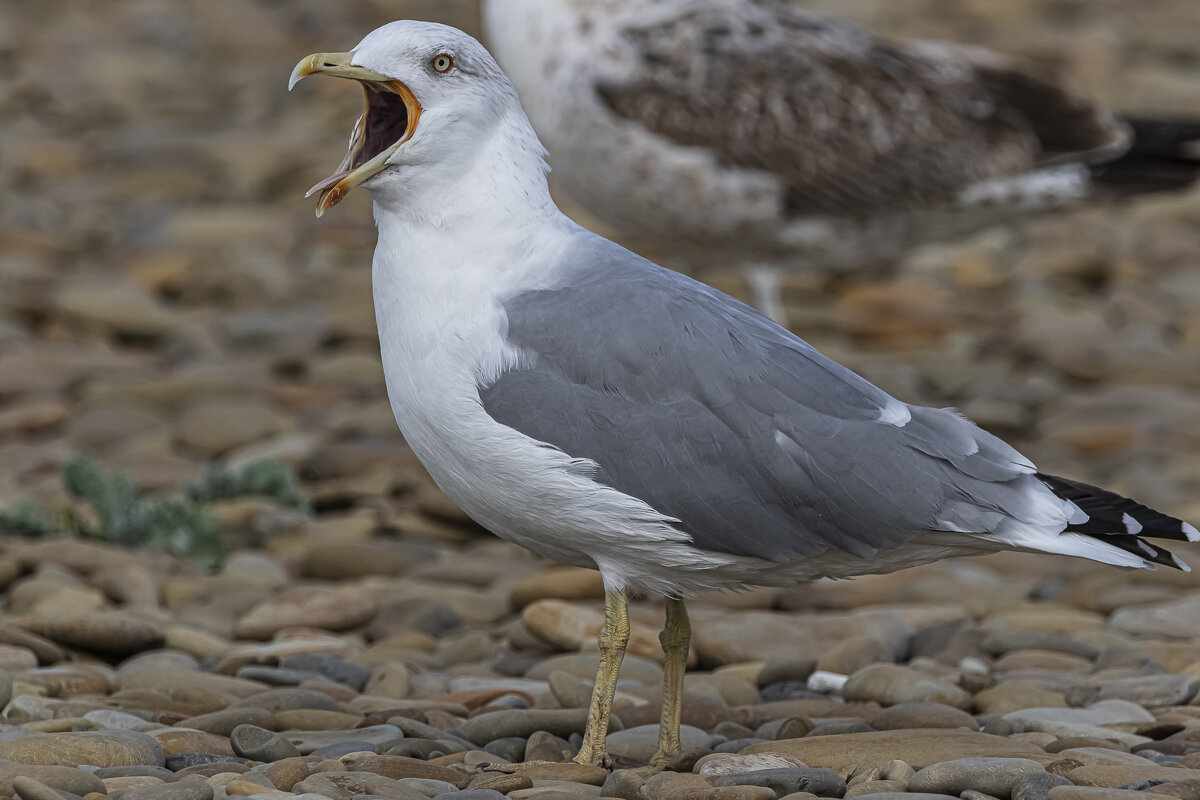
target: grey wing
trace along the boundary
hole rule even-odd
[[[1021,455],[952,412],[906,406],[735,300],[679,274],[658,267],[600,239],[607,251],[605,258],[588,257],[586,276],[567,288],[529,292],[508,303],[509,340],[525,354],[525,363],[479,389],[484,410],[497,421],[598,465],[596,480],[640,499],[673,518],[703,549],[784,561],[837,548],[861,557],[901,545],[927,529],[989,531],[987,515],[1018,505],[1019,485],[1034,469]]]
[[[1129,143],[1125,126],[1106,111],[1053,83],[1011,66],[993,54],[949,45],[906,45],[885,40],[845,23],[815,17],[781,0],[747,0],[739,4],[694,2],[670,17],[624,27],[621,39],[636,66],[625,79],[600,81],[596,91],[614,112],[679,143],[712,149],[726,164],[772,172],[785,183],[787,208],[793,213],[869,213],[876,210],[935,206],[951,201],[966,187],[992,178],[1016,176],[1043,164],[1102,159],[1119,155]]]

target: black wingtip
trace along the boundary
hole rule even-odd
[[[1130,147],[1122,157],[1092,167],[1093,179],[1096,185],[1121,196],[1160,192],[1184,190],[1200,180],[1200,119],[1127,116],[1124,120],[1132,134]]]
[[[1058,497],[1071,501],[1087,515],[1087,519],[1070,523],[1065,530],[1092,537],[1139,556],[1149,562],[1187,571],[1188,567],[1171,552],[1146,541],[1147,538],[1187,542],[1200,541],[1200,531],[1188,523],[1157,511],[1113,492],[1081,482],[1037,472],[1037,477]]]

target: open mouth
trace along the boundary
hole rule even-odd
[[[311,188],[306,197],[318,192],[317,217],[342,200],[348,192],[383,170],[392,154],[413,135],[422,109],[413,92],[401,82],[351,64],[352,53],[336,54],[315,54],[302,60],[293,71],[289,88],[305,76],[318,73],[358,80],[363,87],[366,99],[366,111],[357,121],[351,136],[348,152],[334,173]]]

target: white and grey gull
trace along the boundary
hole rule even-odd
[[[783,270],[830,272],[870,268],[894,260],[914,245],[957,237],[1013,217],[1116,196],[1183,188],[1200,174],[1200,120],[1121,116],[1057,79],[996,52],[945,42],[907,42],[888,39],[853,24],[811,13],[789,0],[484,0],[484,19],[491,49],[514,83],[541,139],[548,145],[558,187],[630,245],[676,259],[668,264],[693,270],[747,268],[758,307],[782,319],[778,282]]]
[[[683,598],[702,590],[887,572],[952,556],[1008,550],[1075,555],[1124,567],[1185,566],[1147,538],[1195,541],[1196,528],[1115,494],[1041,472],[1021,454],[953,411],[904,404],[828,358],[752,308],[684,275],[658,266],[578,226],[558,210],[548,192],[544,152],[509,81],[483,46],[457,28],[402,20],[375,30],[348,53],[316,53],[297,64],[292,83],[311,73],[351,78],[364,86],[368,109],[355,126],[343,167],[315,188],[323,212],[359,183],[372,192],[378,239],[373,261],[373,289],[387,391],[400,429],[437,484],[474,519],[501,537],[554,560],[599,569],[607,594],[600,663],[579,762],[601,764],[616,677],[629,633],[627,593],[666,597],[664,703],[655,766],[678,756],[682,677],[690,632]]]

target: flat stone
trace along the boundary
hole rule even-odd
[[[542,570],[517,581],[511,589],[510,601],[514,610],[519,610],[533,602],[544,599],[573,600],[601,600],[604,596],[603,583],[597,570],[565,566]]]
[[[319,673],[336,682],[341,683],[361,692],[371,676],[371,671],[360,666],[352,664],[337,656],[328,653],[306,652],[289,656],[283,659],[280,666],[290,669],[308,670]]]
[[[597,674],[600,658],[598,653],[589,653],[585,652],[553,656],[540,661],[529,668],[524,674],[525,678],[536,680],[548,680],[550,674],[555,671],[561,671],[592,681]],[[621,666],[620,675],[621,680],[632,680],[648,686],[660,686],[663,680],[663,674],[661,666],[649,660],[626,654]]]
[[[901,703],[884,709],[871,720],[871,726],[878,730],[896,730],[912,728],[965,728],[978,731],[979,726],[974,717],[960,709],[940,703]]]
[[[557,600],[545,599],[535,601],[525,606],[521,613],[522,620],[534,636],[561,650],[575,651],[596,640],[604,621],[604,614],[599,608],[585,607]],[[661,646],[658,640],[658,630],[632,620],[627,648],[629,653],[651,659],[661,659]]]
[[[0,759],[26,764],[73,766],[84,764],[99,766],[113,766],[143,764],[163,766],[165,759],[162,749],[156,741],[145,733],[129,731],[87,731],[56,733],[24,737],[0,742]]]
[[[312,793],[336,800],[348,800],[359,795],[372,795],[409,800],[415,795],[421,797],[418,793],[400,786],[396,780],[374,773],[358,771],[346,771],[342,772],[328,772],[313,774],[291,787],[294,794]]]
[[[113,709],[98,709],[84,713],[83,717],[98,728],[108,730],[130,730],[146,732],[161,727],[159,723],[150,722],[145,718]]]
[[[806,765],[795,757],[773,753],[762,753],[750,755],[740,755],[732,753],[714,753],[698,759],[693,769],[697,774],[715,776],[754,771],[796,767],[805,767]]]
[[[971,695],[959,687],[949,682],[931,677],[910,668],[892,664],[873,664],[862,669],[850,676],[843,688],[843,696],[850,701],[876,701],[886,705],[914,702],[937,702],[960,709],[969,709],[972,705]]]
[[[1097,726],[1125,723],[1153,723],[1156,717],[1139,704],[1121,699],[1111,699],[1094,703],[1085,709],[1069,708],[1033,708],[1012,712],[1005,715],[1005,719],[1022,722],[1033,720],[1041,720]]]
[[[417,759],[393,755],[380,755],[350,754],[337,759],[349,770],[374,773],[396,779],[411,778],[432,779],[446,782],[460,788],[465,787],[471,779],[469,775],[459,770],[446,768]]]
[[[431,798],[448,793],[454,793],[459,791],[454,785],[447,782],[424,778],[404,778],[398,780],[398,784],[406,788],[411,789]]]
[[[1135,606],[1131,608],[1119,609],[1112,617],[1112,626],[1118,630],[1135,635],[1184,639],[1200,639],[1200,594],[1196,594],[1167,602]]]
[[[177,422],[175,430],[178,442],[187,448],[210,458],[222,455],[237,447],[259,440],[279,431],[281,424],[279,414],[268,405],[257,400],[213,398],[201,400],[185,410]]]
[[[307,760],[302,757],[292,757],[275,761],[262,767],[262,774],[278,789],[285,791],[290,791],[296,783],[309,776],[311,771]]]
[[[363,721],[363,715],[322,709],[286,709],[273,713],[277,727],[272,725],[268,730],[350,730]]]
[[[228,738],[197,730],[177,727],[159,729],[148,733],[161,745],[165,758],[180,753],[192,753],[201,752],[224,756],[234,756]]]
[[[330,695],[324,692],[299,688],[283,688],[261,692],[242,699],[237,702],[236,707],[241,708],[247,707],[264,709],[272,713],[285,710],[306,709],[313,709],[331,711],[340,711],[341,707]]]
[[[296,746],[283,734],[270,731],[254,725],[243,724],[236,727],[231,733],[229,740],[232,750],[236,755],[262,762],[272,762],[301,755]]]
[[[72,766],[15,764],[0,763],[0,794],[10,795],[14,792],[13,783],[15,779],[22,777],[32,778],[51,788],[82,795],[92,792],[105,793],[105,788],[101,779],[88,772]]]
[[[931,764],[919,770],[909,783],[909,790],[914,792],[960,794],[968,789],[985,793],[1000,798],[1008,798],[1015,783],[1025,776],[1045,772],[1044,767],[1036,761],[1018,758],[999,758],[973,757]]]
[[[61,288],[55,298],[55,306],[60,313],[73,320],[110,329],[120,333],[151,337],[157,337],[179,330],[183,319],[151,295],[136,286],[106,281],[69,284]]]
[[[121,800],[212,800],[214,796],[214,789],[207,781],[194,777],[186,777],[172,782],[132,789],[126,789],[120,794]]]
[[[609,771],[602,767],[597,767],[568,762],[563,763],[543,762],[526,762],[517,764],[503,766],[500,770],[506,773],[516,773],[525,775],[535,782],[542,781],[567,781],[595,786],[602,786],[609,775]]]
[[[286,589],[250,610],[235,626],[236,636],[254,639],[268,639],[283,629],[303,627],[339,631],[367,622],[377,606],[368,593],[354,586],[310,587]]]
[[[468,719],[460,725],[459,730],[471,741],[481,746],[492,740],[512,736],[527,737],[536,731],[544,731],[567,739],[572,733],[582,733],[587,720],[587,709],[513,709],[482,713]],[[621,723],[614,718],[610,723],[610,732]]]
[[[1104,765],[1086,765],[1068,771],[1065,776],[1078,786],[1093,786],[1116,788],[1144,780],[1176,781],[1191,780],[1200,780],[1200,769],[1173,768],[1162,766]]]
[[[774,790],[766,787],[751,786],[709,787],[694,786],[679,789],[670,795],[670,800],[773,800],[776,796]]]
[[[817,659],[816,669],[846,675],[851,674],[871,664],[878,663],[892,664],[895,660],[895,653],[891,642],[878,637],[862,635],[853,635],[835,643]]]
[[[656,750],[659,732],[659,724],[650,724],[635,727],[609,734],[606,741],[609,754],[614,757],[629,762],[648,763]],[[687,725],[681,725],[681,744],[684,751],[707,747],[711,737],[703,730]]]
[[[1031,773],[1022,777],[1015,782],[1011,790],[1011,800],[1046,800],[1049,791],[1056,786],[1067,786],[1072,785],[1068,779],[1059,775],[1047,772]]]
[[[536,731],[527,738],[523,760],[528,761],[543,761],[564,762],[568,761],[574,756],[576,749],[568,740],[545,731]]]
[[[772,789],[777,796],[804,791],[823,797],[842,797],[846,790],[846,780],[837,774],[828,770],[803,767],[786,767],[713,776],[712,781],[713,786],[733,786],[737,785],[762,786]]]
[[[86,610],[66,613],[35,613],[9,617],[7,621],[62,645],[98,653],[119,655],[139,652],[160,645],[165,635],[162,626],[134,613],[117,610]]]
[[[210,713],[186,718],[180,721],[179,725],[222,736],[229,737],[234,729],[243,724],[253,725],[273,731],[278,725],[274,714],[265,708],[244,706],[224,709]]]
[[[1103,681],[1094,697],[1099,700],[1114,699],[1121,699],[1146,707],[1181,705],[1188,703],[1195,696],[1200,688],[1200,679],[1190,675],[1161,674],[1157,675],[1136,676]]]
[[[644,800],[646,796],[645,780],[638,770],[624,769],[615,769],[606,779],[601,789],[601,796],[615,798],[622,800]]]
[[[1048,800],[1169,800],[1171,795],[1159,794],[1152,791],[1138,791],[1099,787],[1085,786],[1057,786],[1048,791]]]
[[[1047,689],[1042,686],[1028,681],[1018,680],[1007,680],[979,692],[975,696],[976,707],[983,713],[994,715],[1004,715],[1017,710],[1036,708],[1065,708],[1067,704],[1063,694]]]
[[[1035,745],[985,733],[943,729],[927,730],[884,731],[833,735],[762,743],[745,749],[740,754],[767,753],[780,753],[796,757],[809,766],[827,769],[843,774],[853,767],[861,769],[888,766],[896,759],[917,766],[970,757],[1020,757],[1044,752]]]
[[[528,776],[519,774],[498,774],[485,772],[478,775],[473,778],[465,791],[491,790],[505,795],[518,790],[532,788],[534,782]]]
[[[402,738],[403,734],[398,727],[388,724],[367,726],[350,730],[320,730],[312,731],[292,730],[286,731],[284,735],[298,748],[301,754],[308,754],[322,748],[348,740],[355,740],[377,746]]]

